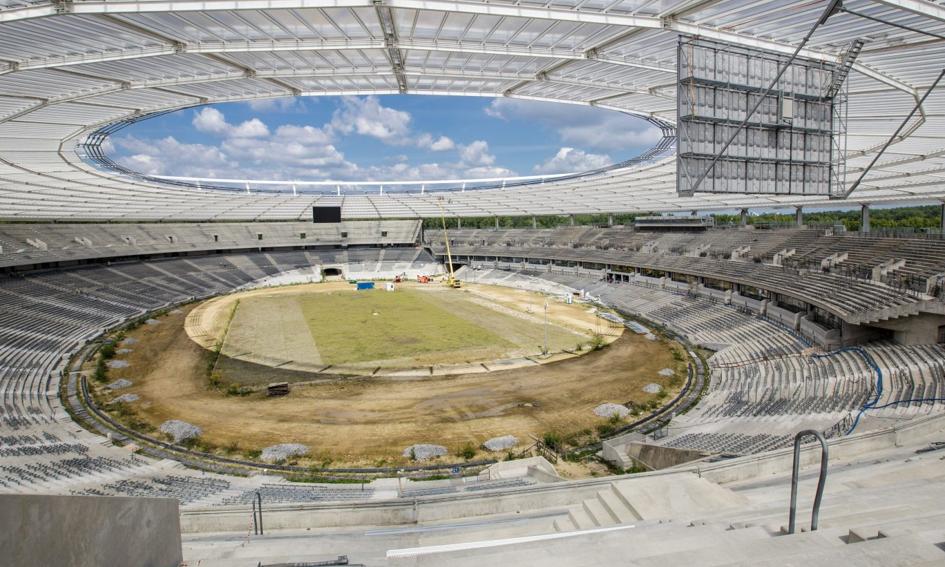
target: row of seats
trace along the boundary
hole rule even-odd
[[[460,276],[467,281],[505,285],[540,288],[550,282],[580,291],[622,311],[649,319],[686,337],[691,342],[715,350],[709,359],[709,386],[697,406],[653,434],[656,444],[715,453],[750,454],[787,446],[798,429],[810,428],[826,430],[859,411],[866,402],[876,398],[878,377],[867,357],[877,364],[884,377],[883,390],[875,405],[880,409],[868,411],[857,430],[888,426],[891,421],[945,411],[945,347],[938,345],[900,345],[884,342],[864,346],[865,356],[851,349],[822,354],[791,330],[767,318],[706,298],[638,284],[612,283],[567,269],[511,272],[483,267],[463,270]]]
[[[929,279],[942,275],[945,270],[945,240],[914,238],[882,237],[854,234],[825,234],[825,230],[796,228],[773,230],[719,229],[702,232],[651,232],[627,226],[607,227],[568,227],[548,229],[513,229],[495,230],[465,229],[450,231],[449,236],[452,246],[473,247],[540,248],[546,247],[628,251],[655,254],[704,257],[723,260],[735,259],[760,263],[778,262],[796,269],[820,271],[824,260],[846,254],[847,256],[829,270],[866,279],[872,279],[874,268],[887,261],[905,260],[904,264],[880,278],[887,283],[924,293]],[[425,236],[432,245],[443,245],[442,233],[428,232]]]
[[[317,224],[305,222],[239,223],[144,223],[110,224],[106,223],[84,224],[0,224],[0,268],[79,260],[229,249],[317,246],[373,246],[412,245],[418,241],[421,222],[414,220],[383,220]]]

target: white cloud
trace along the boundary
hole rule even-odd
[[[488,143],[482,140],[477,140],[469,144],[460,147],[459,155],[462,163],[468,167],[479,166],[487,166],[492,165],[495,161],[495,156],[489,152]]]
[[[418,148],[434,151],[447,151],[455,148],[455,144],[453,140],[445,136],[441,136],[436,139],[429,133],[423,133],[417,139],[416,144]]]
[[[237,124],[229,122],[223,112],[213,107],[205,107],[192,114],[192,124],[197,131],[220,138],[209,144],[185,144],[172,137],[158,139],[144,139],[128,136],[112,139],[121,156],[117,160],[127,167],[147,174],[195,177],[230,177],[263,179],[408,180],[514,176],[515,172],[499,165],[487,142],[481,139],[463,145],[446,136],[412,131],[410,113],[383,106],[376,97],[347,97],[329,121],[321,126],[285,124],[271,130],[262,120],[255,117]],[[348,160],[338,146],[340,138],[347,135],[369,136],[393,147],[417,149],[453,157],[422,163],[411,163],[411,155],[389,156],[385,164],[362,167]]]
[[[267,126],[263,122],[256,118],[243,122],[230,130],[229,135],[233,137],[246,138],[265,137],[269,135],[269,131]]]
[[[264,137],[269,135],[268,127],[258,118],[253,118],[236,125],[231,124],[226,121],[224,114],[214,107],[205,107],[195,113],[192,124],[198,131],[222,136],[243,138],[252,137]]]
[[[582,150],[569,147],[562,147],[555,155],[544,162],[533,167],[534,173],[543,174],[567,173],[587,171],[607,166],[613,163],[609,155],[588,153]]]
[[[629,158],[654,145],[662,136],[660,129],[643,120],[626,114],[584,106],[504,98],[495,98],[484,111],[488,116],[500,119],[529,121],[556,131],[561,141],[570,145],[602,151],[617,152]]]
[[[445,136],[441,136],[430,145],[430,149],[434,151],[445,151],[453,149],[455,147],[455,143],[449,138]]]
[[[196,112],[192,122],[193,126],[200,132],[218,134],[224,134],[230,126],[226,121],[222,112],[212,107],[205,107]]]
[[[118,159],[119,163],[131,169],[152,175],[209,176],[227,176],[234,166],[220,149],[214,146],[182,143],[170,136],[158,139],[141,139],[129,136],[114,139],[116,147],[130,154]]]
[[[331,125],[332,129],[343,134],[358,133],[356,134],[372,137],[392,145],[405,145],[410,142],[408,138],[411,118],[410,113],[382,106],[376,97],[371,96],[361,98],[357,97],[347,97],[342,99],[342,107],[335,111],[332,118]]]

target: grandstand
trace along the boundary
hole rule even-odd
[[[853,0],[838,4],[804,46],[801,42],[828,4],[733,0],[493,2],[425,0],[232,2],[0,0],[0,529],[0,555],[12,564],[108,565],[91,547],[144,554],[144,545],[119,534],[128,510],[173,505],[171,516],[146,524],[173,532],[161,565],[366,565],[784,565],[940,565],[945,559],[942,458],[945,425],[945,204],[939,230],[909,235],[880,234],[870,228],[871,207],[945,202],[942,89],[933,90],[944,56],[945,8],[927,0]],[[331,455],[314,455],[304,466],[208,451],[114,420],[89,389],[89,365],[115,331],[208,298],[253,288],[337,280],[408,280],[445,273],[446,231],[424,230],[423,220],[441,217],[494,219],[494,229],[449,229],[449,251],[459,281],[543,293],[547,301],[573,301],[640,340],[674,340],[688,372],[674,393],[643,409],[616,399],[630,417],[601,421],[592,440],[568,450],[550,434],[476,461],[449,454],[422,464],[411,446],[399,461],[333,467]],[[378,181],[238,180],[154,176],[118,165],[107,155],[108,136],[133,123],[174,110],[227,101],[352,94],[468,95],[579,104],[636,116],[660,130],[660,140],[646,152],[593,171],[524,178]],[[832,69],[844,102],[844,146],[833,158],[848,174],[836,195],[812,192],[677,194],[677,111],[679,37],[695,37],[785,57],[794,53]],[[840,206],[860,210],[860,231],[804,225],[804,211]],[[826,491],[807,520],[822,460],[819,445],[794,446],[799,432],[824,438]],[[794,226],[762,227],[748,223],[751,212],[773,209],[794,214]],[[341,207],[341,223],[312,223],[312,206]],[[800,480],[799,520],[788,519],[793,472]],[[41,495],[67,506],[67,513],[37,513]],[[532,229],[502,228],[499,216],[530,218]],[[738,212],[738,226],[716,226],[713,212]],[[571,217],[568,225],[539,230],[538,217]],[[96,530],[93,546],[72,539],[75,526]],[[801,132],[803,116],[792,114],[776,128]],[[598,226],[575,225],[581,213],[610,219]],[[794,110],[790,89],[784,88],[777,107]],[[614,214],[636,214],[632,225],[614,225]],[[715,87],[742,83],[720,76]],[[510,409],[485,407],[486,418]],[[716,119],[737,124],[744,113]]]

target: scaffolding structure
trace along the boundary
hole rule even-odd
[[[677,84],[678,138],[677,194],[692,197],[698,179],[711,168],[697,192],[829,196],[842,192],[845,172],[846,86],[836,89],[837,77],[843,73],[843,66],[833,62],[795,58],[772,89],[767,90],[789,58],[782,54],[695,37],[681,36],[678,42],[678,80]],[[761,96],[761,104],[745,125],[740,127]],[[713,160],[733,135],[733,141],[712,167]]]

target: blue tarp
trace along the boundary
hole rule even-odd
[[[356,287],[357,290],[369,290],[374,289],[374,282],[357,282]]]

